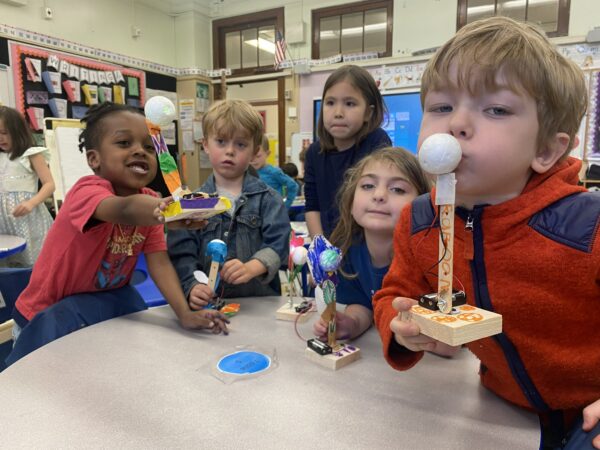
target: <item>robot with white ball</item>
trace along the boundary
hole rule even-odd
[[[158,157],[160,169],[169,191],[175,199],[188,192],[182,185],[176,162],[169,152],[165,140],[161,133],[161,128],[171,124],[175,118],[176,114],[175,106],[168,98],[161,96],[155,96],[146,102],[144,108],[144,112],[147,119],[149,131]]]
[[[295,302],[294,299],[298,296],[297,287],[297,281],[298,275],[302,268],[305,264],[307,259],[307,249],[303,246],[297,246],[290,249],[290,254],[289,281],[289,300],[275,312],[277,320],[305,322],[310,317],[310,306],[307,301]]]
[[[412,320],[418,324],[423,334],[452,346],[456,346],[479,339],[500,333],[502,329],[502,316],[467,304],[465,292],[453,293],[453,259],[455,187],[456,181],[454,171],[463,157],[459,142],[450,134],[434,134],[424,141],[419,151],[419,161],[423,169],[433,175],[437,175],[435,204],[439,209],[439,225],[440,229],[438,271],[438,293],[424,295],[419,301],[419,305],[413,306],[409,312],[403,314],[403,320]]]

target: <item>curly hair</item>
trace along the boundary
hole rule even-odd
[[[128,105],[105,102],[94,106],[89,109],[81,120],[85,127],[79,137],[79,149],[81,153],[86,149],[94,149],[99,147],[104,129],[102,125],[102,120],[111,114],[121,112],[129,112],[137,114],[144,115],[140,109]]]

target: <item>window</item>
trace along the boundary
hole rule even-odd
[[[570,0],[458,0],[457,29],[476,20],[497,15],[503,15],[521,21],[527,21],[535,24],[542,28],[549,37],[564,36],[568,35]]]
[[[393,0],[368,1],[333,7],[312,10],[312,56],[315,60],[336,55],[369,52],[378,52],[379,56],[392,56],[392,34]]]
[[[274,71],[275,36],[278,29],[284,35],[284,15],[283,8],[279,8],[252,14],[213,21],[213,60],[214,68],[231,68],[233,74],[249,74],[262,73]]]

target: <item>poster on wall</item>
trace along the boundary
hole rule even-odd
[[[600,71],[596,70],[591,72],[589,91],[590,93],[589,100],[585,155],[586,159],[593,161],[600,161]]]
[[[203,113],[207,111],[209,107],[209,85],[206,83],[196,82],[196,108],[197,112]]]
[[[130,105],[142,108],[145,100],[145,75],[144,71],[114,65],[91,59],[17,42],[9,42],[11,68],[14,82],[15,107],[25,115],[34,130],[41,131],[44,117],[74,118],[79,120],[91,106],[106,101]]]

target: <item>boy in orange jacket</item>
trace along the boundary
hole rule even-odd
[[[600,448],[600,376],[600,316],[596,308],[600,295],[600,196],[577,185],[581,162],[567,155],[577,142],[576,134],[586,109],[586,88],[581,70],[561,55],[538,28],[496,16],[466,25],[435,54],[423,74],[421,96],[424,110],[419,142],[436,133],[449,133],[459,141],[464,155],[456,171],[456,208],[454,254],[454,275],[465,287],[468,303],[503,315],[503,333],[466,344],[481,361],[481,383],[504,399],[541,414],[544,448],[576,448]],[[380,291],[373,298],[375,323],[381,335],[385,358],[395,369],[406,370],[418,362],[426,350],[449,356],[458,350],[422,334],[417,324],[401,320],[400,313],[408,310],[421,295],[437,291],[436,270],[430,270],[438,259],[438,232],[427,232],[436,217],[433,194],[420,197],[404,210],[395,231],[394,259]]]

